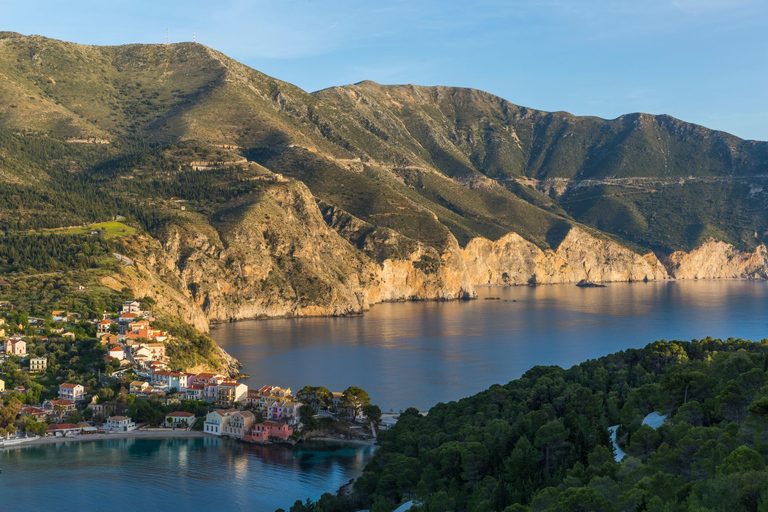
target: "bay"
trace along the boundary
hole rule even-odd
[[[225,510],[273,511],[278,508],[288,509],[297,499],[317,498],[325,492],[333,492],[359,474],[376,449],[371,446],[344,445],[327,442],[303,443],[296,448],[254,446],[212,437],[188,439],[116,439],[0,449],[0,510],[62,511],[106,509],[114,511],[161,510],[208,511],[212,505]]]
[[[425,411],[434,404],[470,396],[496,383],[507,383],[535,365],[569,366],[627,348],[637,348],[659,339],[689,340],[708,336],[760,340],[768,336],[768,284],[761,281],[716,280],[609,284],[604,288],[580,288],[573,285],[552,285],[533,287],[479,287],[477,300],[458,302],[418,302],[378,304],[363,316],[336,318],[299,318],[247,321],[218,325],[210,334],[220,345],[243,363],[243,372],[251,376],[246,382],[257,387],[267,384],[285,386],[297,390],[306,385],[323,385],[336,392],[352,385],[361,386],[384,411],[415,407]]]
[[[579,288],[572,285],[479,288],[479,299],[465,302],[386,303],[375,306],[363,316],[342,318],[275,319],[220,325],[211,332],[215,340],[243,362],[249,385],[275,384],[298,389],[306,384],[324,385],[337,391],[354,384],[363,387],[384,410],[414,407],[425,410],[436,403],[469,396],[494,384],[513,380],[534,365],[558,365],[566,367],[619,350],[641,346],[658,339],[688,339],[710,336],[760,340],[768,335],[768,283],[739,281],[683,281],[679,282],[609,284],[606,288]],[[375,448],[321,443],[304,444],[295,449],[250,446],[216,438],[194,439],[119,439],[0,449],[0,510],[89,510],[108,506],[111,510],[208,510],[213,503],[231,510],[271,510],[287,508],[297,499],[314,498],[334,490],[361,472]]]

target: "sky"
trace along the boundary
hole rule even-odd
[[[267,74],[292,83],[308,91],[367,80],[387,84],[452,85],[485,90],[520,105],[543,110],[612,118],[631,112],[666,114],[749,139],[768,140],[768,0],[464,0],[395,0],[371,2],[366,0],[171,0],[107,2],[101,1],[26,0],[2,6],[0,29],[39,35],[85,44],[111,45],[165,42],[167,29],[171,42],[192,41],[194,30],[199,41]]]

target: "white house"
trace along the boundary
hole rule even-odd
[[[111,326],[117,323],[110,319],[105,319],[97,323],[97,334],[99,335],[106,334],[110,333]]]
[[[121,313],[131,313],[140,314],[142,313],[141,306],[140,302],[134,300],[132,301],[126,301],[123,303]]]
[[[58,396],[62,399],[69,400],[75,402],[83,401],[85,398],[84,387],[80,384],[64,383],[59,386]]]
[[[126,358],[125,357],[125,353],[123,348],[118,345],[114,346],[115,347],[110,348],[108,354],[109,356],[121,361]]]
[[[220,436],[228,424],[232,415],[238,412],[237,409],[231,409],[223,410],[215,410],[207,414],[204,424],[203,432],[210,434]]]
[[[112,416],[107,419],[105,430],[124,432],[131,431],[136,429],[136,425],[129,417],[123,416]]]
[[[179,391],[184,391],[187,387],[189,374],[177,372],[159,371],[153,371],[150,375],[150,381],[153,386],[162,387],[167,387],[168,389],[175,388]]]

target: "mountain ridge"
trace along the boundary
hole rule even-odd
[[[743,139],[664,115],[626,114],[613,120],[531,109],[479,90],[441,86],[383,85],[368,81],[310,92],[266,75],[196,42],[161,45],[82,46],[44,37],[0,34],[0,197],[21,199],[0,203],[0,230],[14,233],[101,221],[121,215],[141,232],[120,242],[139,270],[120,269],[105,282],[163,296],[168,307],[202,329],[211,321],[267,316],[358,313],[383,300],[453,299],[474,296],[474,285],[733,277],[766,278],[768,266],[763,256],[768,227],[768,143]]]

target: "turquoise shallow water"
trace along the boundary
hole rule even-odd
[[[0,511],[75,511],[108,510],[117,512],[143,510],[196,512],[214,509],[229,511],[272,511],[280,507],[287,509],[297,499],[316,498],[325,492],[333,492],[362,471],[375,448],[322,442],[306,443],[296,450],[278,447],[258,447],[215,438],[195,439],[125,439],[51,445],[0,450]]]
[[[724,280],[610,284],[605,288],[579,288],[571,284],[533,287],[479,287],[480,300],[461,302],[392,303],[376,305],[362,317],[282,319],[240,322],[216,327],[211,336],[242,363],[252,385],[274,384],[298,389],[305,385],[322,385],[340,391],[351,385],[361,386],[384,411],[412,406],[425,410],[436,403],[472,395],[496,383],[507,383],[534,365],[559,365],[564,367],[630,347],[640,347],[658,339],[689,339],[709,336],[754,339],[768,338],[768,283]],[[501,300],[482,300],[496,296]]]

